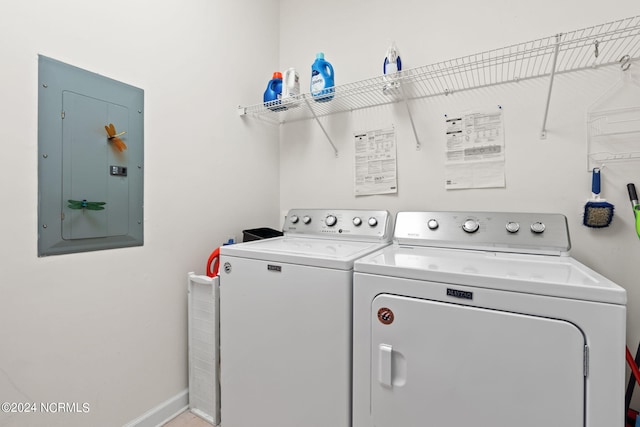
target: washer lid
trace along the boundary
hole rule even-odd
[[[569,256],[557,256],[535,255],[420,247],[408,247],[395,244],[356,261],[353,271],[388,276],[509,291],[617,304],[626,304],[626,290]]]
[[[387,242],[359,242],[328,239],[291,237],[285,236],[268,239],[259,240],[221,247],[220,254],[225,255],[261,260],[271,261],[345,270],[351,270],[355,260],[391,244]]]

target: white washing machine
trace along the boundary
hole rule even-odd
[[[390,244],[392,236],[390,214],[385,211],[353,210],[294,210],[288,212],[284,228],[284,236],[222,247],[220,253],[220,349],[221,371],[221,424],[225,427],[349,427],[351,423],[352,287],[354,260]]]
[[[394,244],[357,261],[354,266],[353,427],[469,427],[611,427],[624,425],[626,291],[569,256],[570,242],[565,216],[546,214],[467,212],[400,212],[396,218]]]

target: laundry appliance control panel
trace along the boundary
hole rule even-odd
[[[288,212],[283,230],[286,235],[303,235],[311,237],[330,238],[342,238],[352,240],[371,240],[390,241],[392,236],[391,214],[387,211],[373,210],[298,209],[293,209]]]
[[[435,211],[433,212],[399,212],[396,218],[394,238],[399,244],[505,252],[546,254],[551,255],[567,255],[570,249],[570,240],[566,216],[559,214],[507,212],[473,212]]]

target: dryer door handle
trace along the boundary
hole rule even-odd
[[[386,344],[379,344],[379,382],[384,386],[391,388],[392,386],[392,372],[393,350],[393,346]]]

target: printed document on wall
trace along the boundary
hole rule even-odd
[[[397,163],[396,138],[395,127],[386,129],[374,130],[363,132],[358,132],[354,134],[355,146],[355,196],[365,195],[397,193]]]
[[[499,107],[482,110],[476,110],[446,118],[446,153],[445,170],[446,176],[445,189],[493,188],[505,187],[505,158],[504,149],[505,145],[504,134],[503,110]]]

